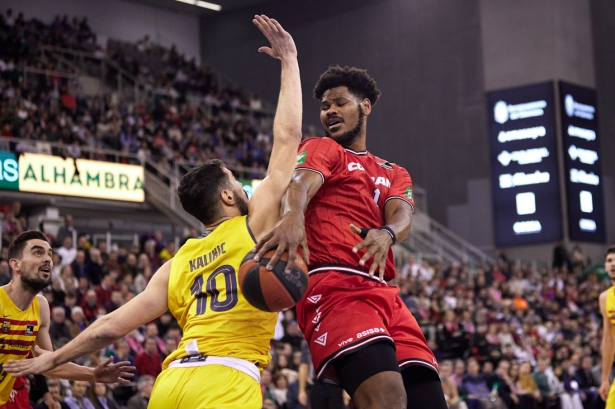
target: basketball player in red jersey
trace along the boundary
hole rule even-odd
[[[405,169],[377,157],[366,150],[366,129],[367,119],[380,94],[375,82],[364,69],[330,67],[320,78],[314,89],[314,97],[320,101],[320,118],[327,136],[304,140],[299,147],[295,175],[283,202],[283,218],[275,229],[257,244],[258,259],[267,251],[277,245],[276,257],[288,248],[290,260],[294,260],[293,254],[300,244],[310,270],[308,291],[297,307],[299,323],[309,345],[317,377],[322,381],[339,383],[350,395],[359,409],[383,408],[394,409],[410,407],[414,408],[447,409],[438,374],[436,361],[415,319],[398,296],[399,288],[386,285],[395,275],[393,255],[390,246],[408,237],[414,208],[411,177]],[[274,256],[271,266],[278,260]]]

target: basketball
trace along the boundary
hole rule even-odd
[[[251,305],[261,310],[271,312],[279,312],[292,307],[301,299],[307,288],[308,278],[306,264],[300,255],[296,255],[295,265],[289,274],[284,272],[288,258],[288,252],[284,252],[282,256],[271,271],[265,268],[276,250],[270,250],[258,262],[254,261],[255,252],[250,252],[244,259],[239,270],[239,285],[245,297]]]

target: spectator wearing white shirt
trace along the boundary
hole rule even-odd
[[[62,266],[66,265],[70,265],[76,258],[77,254],[77,249],[73,247],[72,237],[66,236],[63,240],[61,247],[56,250],[56,251],[61,257],[62,262]]]

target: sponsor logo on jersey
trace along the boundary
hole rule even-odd
[[[321,312],[318,312],[316,316],[313,318],[312,323],[316,324],[319,323],[321,315]]]
[[[354,162],[350,162],[348,165],[348,171],[363,170],[363,171],[365,170],[363,166],[361,164]]]
[[[412,189],[409,185],[406,189],[406,190],[404,194],[407,198],[412,199]]]
[[[379,176],[380,177],[371,177],[374,182],[376,186],[381,185],[383,185],[390,188],[391,186],[390,180],[387,178]]]
[[[325,346],[326,345],[328,332],[322,335],[315,340],[314,341],[314,342],[323,346]]]
[[[297,156],[297,161],[296,163],[297,165],[301,165],[305,164],[307,155],[308,153],[309,152],[305,151],[303,152]]]
[[[34,325],[26,325],[25,335],[33,335],[34,331]]]
[[[308,297],[308,300],[314,304],[317,304],[320,299],[321,299],[322,295],[321,294],[317,294],[319,295],[316,295]]]
[[[349,338],[339,343],[338,344],[339,347],[341,347],[350,343],[353,341],[353,337]]]
[[[6,333],[10,331],[11,327],[10,321],[6,320],[5,319],[2,323],[2,332]]]
[[[381,333],[385,333],[386,332],[384,328],[380,328],[376,327],[377,328],[371,328],[367,330],[365,330],[359,333],[357,333],[356,337],[359,338],[360,338],[373,334]]]
[[[393,169],[390,163],[386,161],[384,162],[378,163],[379,166],[386,169],[391,170]]]

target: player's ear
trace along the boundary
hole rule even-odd
[[[13,258],[9,260],[9,265],[12,271],[14,272],[18,270],[20,270],[20,266],[21,260],[20,260]]]
[[[371,102],[368,98],[364,98],[360,105],[364,115],[367,116],[371,113],[371,106],[372,108]]]
[[[222,201],[224,205],[228,206],[232,206],[235,204],[233,192],[229,189],[223,189],[220,194],[221,201]]]

